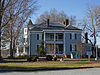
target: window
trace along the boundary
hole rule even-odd
[[[24,38],[24,42],[27,42],[27,38]]]
[[[75,51],[75,44],[73,42],[72,47],[72,51]]]
[[[72,45],[70,43],[70,51],[72,51]]]
[[[60,38],[58,39],[63,39],[63,35],[61,34],[57,36]]]
[[[27,32],[27,29],[25,27],[24,32]]]
[[[39,34],[37,34],[37,40],[39,40]]]
[[[77,34],[75,32],[75,39],[77,39]]]
[[[77,51],[77,45],[75,43],[75,51]]]
[[[39,34],[39,40],[42,40],[42,34]]]
[[[37,49],[39,49],[39,45],[37,45]]]
[[[25,43],[25,39],[24,37],[24,41]]]
[[[52,35],[54,34],[50,35],[50,39],[53,40],[54,39],[54,35]]]
[[[72,34],[70,32],[70,39],[72,39]]]
[[[73,44],[70,44],[70,51],[73,51],[71,52],[76,51],[76,46],[73,42]]]

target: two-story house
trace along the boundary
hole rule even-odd
[[[49,55],[65,55],[63,54],[69,55],[72,53],[70,52],[75,52],[76,50],[76,46],[77,48],[76,42],[81,41],[81,32],[82,30],[73,26],[74,25],[70,25],[69,21],[67,18],[64,23],[54,22],[50,22],[50,21],[48,18],[47,21],[43,23],[39,24],[33,24],[31,20],[30,19],[25,27],[24,25],[24,41],[25,39],[24,43],[25,41],[24,46],[24,53],[28,55],[37,55],[37,50],[41,44],[42,39],[44,42],[44,47],[46,51],[46,54]]]

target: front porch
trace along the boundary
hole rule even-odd
[[[49,55],[56,55],[54,54],[59,55],[64,55],[65,53],[65,34],[66,33],[57,31],[55,32],[50,32],[46,31],[45,33],[44,31],[44,46],[46,49],[46,54]]]
[[[54,44],[56,45],[52,44],[46,44],[46,54],[49,55],[56,55],[54,54],[59,55],[63,55],[64,53],[64,49],[63,44]],[[54,48],[54,46],[55,46],[55,47]]]

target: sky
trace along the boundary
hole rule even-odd
[[[55,8],[58,12],[62,10],[69,16],[72,16],[70,15],[75,16],[76,16],[77,21],[78,20],[82,20],[86,15],[87,6],[90,5],[90,6],[93,5],[91,6],[100,5],[100,0],[39,0],[38,3],[39,8],[36,13],[37,14],[33,15],[30,17],[33,23],[35,23],[35,21],[40,15],[46,11],[50,11],[51,8]],[[97,37],[97,42],[100,46],[100,37],[98,39]]]

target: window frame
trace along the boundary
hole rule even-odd
[[[37,34],[37,40],[39,40],[39,34]]]
[[[72,34],[70,32],[70,39],[72,39]]]
[[[37,49],[39,49],[40,45],[38,43],[37,45]]]
[[[75,32],[75,39],[77,39],[77,34]]]
[[[70,52],[72,52],[72,44],[70,44]]]

